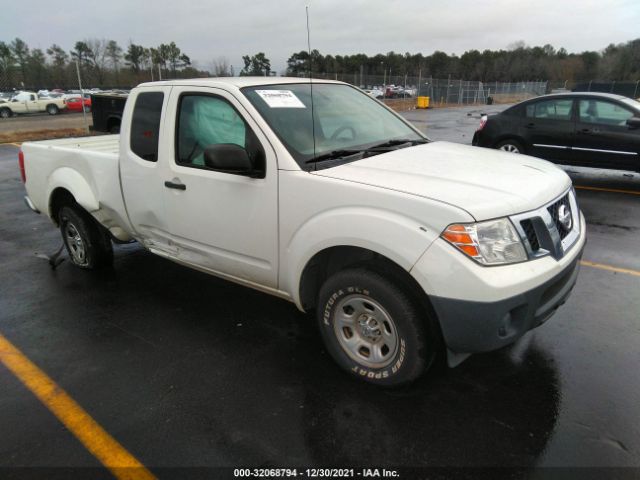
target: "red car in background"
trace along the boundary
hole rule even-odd
[[[91,111],[91,98],[92,97],[88,96],[83,99],[79,96],[77,97],[66,98],[67,111],[72,112],[81,112],[84,104],[84,109],[87,113]]]

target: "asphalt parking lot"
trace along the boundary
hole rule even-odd
[[[18,115],[7,119],[0,119],[0,133],[35,131],[53,129],[82,128],[85,126],[83,113],[79,112],[68,112],[64,111],[62,113],[53,116],[45,114]],[[89,126],[92,125],[92,116],[89,112],[86,117]]]
[[[59,232],[43,217],[28,211],[22,200],[24,192],[17,166],[17,146],[0,145],[0,333],[58,385],[128,452],[160,479],[185,473],[186,477],[221,478],[218,467],[436,466],[444,477],[455,474],[476,476],[464,467],[511,467],[491,471],[489,478],[516,478],[567,472],[556,467],[596,467],[600,470],[571,470],[579,478],[639,478],[640,462],[640,257],[637,253],[640,228],[640,174],[569,168],[590,232],[581,273],[572,296],[551,320],[508,349],[472,357],[455,369],[438,368],[407,390],[389,391],[354,382],[333,364],[323,348],[312,318],[299,313],[293,304],[181,267],[132,245],[116,247],[114,269],[96,273],[81,271],[65,261],[54,271],[43,257],[60,247]],[[110,474],[90,452],[99,438],[78,439],[0,362],[0,478],[22,478],[28,475],[65,478],[72,474],[110,478]],[[476,109],[413,111],[405,114],[433,138],[469,143],[478,119]],[[433,112],[441,116],[438,124],[454,123],[456,128],[435,128]]]

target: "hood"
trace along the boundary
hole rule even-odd
[[[313,174],[407,193],[447,203],[467,210],[477,221],[520,213],[535,209],[555,199],[571,186],[571,180],[562,170],[548,162],[524,155],[513,154],[495,150],[446,142],[433,142],[428,144],[396,150],[344,165],[317,171]]]

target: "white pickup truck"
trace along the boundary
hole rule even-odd
[[[339,82],[244,77],[145,83],[133,90],[126,104],[120,135],[24,143],[19,156],[30,209],[46,214],[59,227],[71,261],[80,268],[97,268],[112,262],[112,243],[135,240],[153,253],[185,265],[291,301],[302,311],[315,311],[321,336],[336,363],[355,376],[378,385],[393,386],[413,381],[429,367],[438,353],[446,353],[451,367],[473,353],[493,350],[511,343],[549,318],[566,300],[575,283],[587,233],[569,176],[552,164],[526,156],[443,142],[432,142],[394,112],[356,88]]]
[[[46,112],[50,115],[56,115],[62,110],[67,108],[65,100],[61,98],[40,97],[34,92],[28,92],[24,91],[17,94],[9,101],[0,103],[0,118],[8,118],[15,114],[38,113]]]

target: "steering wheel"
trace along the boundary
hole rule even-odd
[[[356,132],[354,128],[348,125],[342,125],[344,126],[341,126],[331,135],[330,139],[332,140],[336,140],[339,136],[342,133],[346,131],[350,131],[351,135],[351,140],[355,140],[356,136]]]

